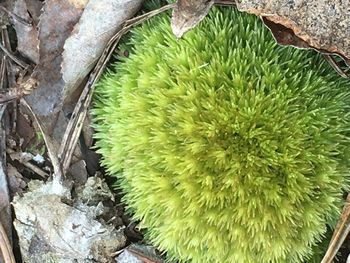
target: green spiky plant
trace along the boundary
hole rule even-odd
[[[171,33],[168,14],[161,15],[134,29],[129,40],[132,47],[128,58],[121,58],[98,84],[94,110],[97,144],[105,166],[110,174],[117,177],[119,186],[124,194],[123,198],[135,220],[140,220],[149,240],[161,250],[167,252],[168,259],[176,259],[182,262],[276,263],[291,262],[307,262],[312,255],[312,247],[322,239],[327,227],[338,216],[342,201],[342,190],[348,189],[349,153],[350,148],[349,83],[340,77],[314,52],[278,46],[268,31],[256,17],[240,13],[233,8],[215,9],[197,27],[177,41]]]

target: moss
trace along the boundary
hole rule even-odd
[[[194,262],[277,262],[305,262],[312,256],[312,247],[322,239],[328,224],[338,216],[342,200],[342,190],[348,188],[349,176],[349,82],[341,78],[314,52],[278,46],[268,31],[256,17],[240,13],[232,8],[214,8],[203,22],[182,39],[176,40],[171,33],[168,15],[161,15],[133,30],[130,40],[130,55],[114,65],[97,86],[94,110],[97,144],[105,166],[112,176],[117,176],[120,188],[124,194],[123,198],[135,220],[140,220],[148,238],[171,259]]]

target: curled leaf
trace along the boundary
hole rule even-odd
[[[190,0],[178,0],[173,11],[171,24],[172,30],[175,36],[179,38],[185,33],[194,27],[206,16],[214,2],[214,0],[200,0],[196,1]]]

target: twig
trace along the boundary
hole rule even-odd
[[[37,80],[33,77],[29,77],[26,81],[23,81],[23,77],[25,73],[27,73],[30,68],[25,62],[18,58],[9,51],[10,47],[7,31],[3,30],[1,33],[2,37],[2,43],[0,43],[0,49],[2,49],[4,53],[4,58],[1,65],[1,73],[7,72],[8,78],[7,77],[8,82],[7,85],[12,88],[5,91],[0,92],[0,104],[4,104],[20,98],[31,93],[32,90],[36,88],[37,84]],[[13,61],[21,67],[25,68],[20,74],[17,82],[16,83],[15,75],[13,71],[14,64],[11,62]],[[10,58],[11,60],[7,59]],[[7,71],[6,69],[7,64]]]
[[[42,177],[43,179],[47,179],[50,175],[35,165],[29,162],[24,162],[23,165],[27,167],[27,168],[31,170],[35,173]]]
[[[214,3],[215,4],[220,5],[224,5],[231,6],[236,4],[234,0],[215,0]]]
[[[25,69],[29,67],[29,65],[23,61],[18,58],[9,51],[0,43],[0,47],[6,55],[10,58],[17,64],[23,68]]]
[[[5,83],[6,67],[6,60],[3,56],[3,59],[1,59],[0,70],[0,91],[3,91],[5,88]]]
[[[324,57],[329,63],[333,68],[341,77],[345,78],[350,79],[350,75],[342,69],[341,68],[335,59],[331,55],[325,54],[324,53]]]
[[[322,263],[329,263],[333,262],[333,260],[344,241],[350,231],[350,194],[348,194],[346,201],[344,205],[343,210],[334,232],[326,253],[324,257],[321,262]]]
[[[0,221],[0,251],[4,260],[4,263],[16,263],[15,260],[11,246],[5,230],[3,226]]]
[[[12,160],[16,160],[34,172],[43,178],[46,179],[49,177],[49,174],[48,174],[41,169],[35,165],[22,158],[21,157],[22,152],[15,152],[14,150],[8,149],[6,151],[9,155]]]

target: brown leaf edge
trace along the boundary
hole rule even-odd
[[[181,38],[185,33],[198,25],[198,24],[208,13],[213,4],[222,5],[233,5],[236,3],[232,0],[201,0],[197,1],[189,0],[178,0],[175,5],[173,9],[171,21],[171,26],[173,34],[178,38]]]
[[[177,38],[182,38],[183,34],[196,26],[208,13],[210,9],[214,3],[214,0],[199,0],[195,1],[191,0],[178,0],[173,9],[171,21],[171,26],[173,33]]]

